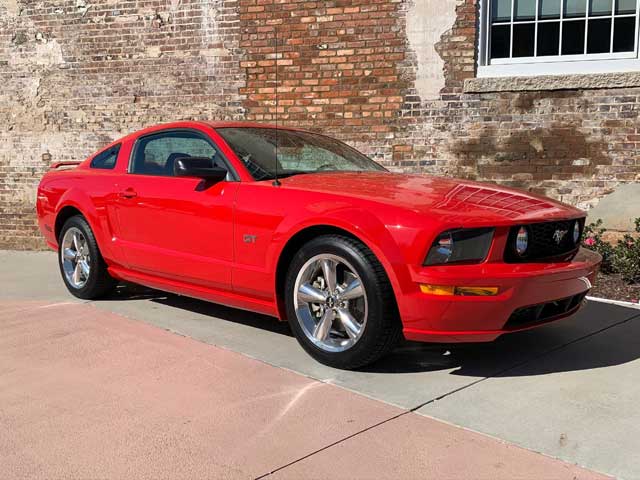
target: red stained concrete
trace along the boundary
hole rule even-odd
[[[276,479],[322,478],[343,479],[363,478],[370,479],[378,478],[409,479],[423,478],[436,479],[485,479],[490,480],[539,479],[594,479],[609,478],[498,440],[413,413],[409,413],[322,451],[275,474]]]
[[[0,302],[0,478],[250,478],[270,472],[373,425],[400,414],[403,410],[236,354],[78,303]],[[600,478],[591,472],[428,418],[407,414],[324,450],[276,473],[284,477],[407,478],[413,477],[534,478]]]

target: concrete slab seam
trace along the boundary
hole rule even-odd
[[[640,314],[635,314],[630,317],[586,335],[577,338],[558,346],[545,351],[533,357],[506,368],[500,370],[492,374],[460,387],[453,390],[411,409],[413,411],[422,408],[422,407],[466,389],[493,377],[521,367],[529,363],[540,359],[548,355],[601,333],[610,329],[626,323],[636,318],[640,317]]]
[[[259,476],[254,480],[260,480],[325,450],[387,423],[395,420],[408,414],[415,413],[434,420],[435,421],[445,423],[464,430],[488,437],[507,445],[513,445],[533,452],[565,463],[570,463],[565,460],[545,454],[545,453],[525,448],[499,438],[458,425],[453,424],[434,417],[417,412],[421,408],[434,402],[445,398],[475,385],[495,376],[520,367],[576,343],[637,318],[640,317],[640,314],[636,314],[619,322],[573,340],[564,344],[548,350],[534,357],[504,369],[499,370],[492,375],[482,378],[427,401],[412,408],[377,423],[336,441],[330,444],[278,468]],[[576,465],[583,468],[588,468],[580,465]],[[342,388],[345,388],[339,385],[335,385]],[[607,474],[603,472],[596,472],[598,473]]]
[[[640,316],[640,314],[635,314],[630,317],[591,333],[541,353],[532,358],[528,359],[506,368],[497,371],[492,374],[474,381],[419,404],[409,409],[403,408],[388,402],[383,402],[403,409],[404,411],[336,441],[257,477],[256,480],[265,478],[292,465],[304,460],[325,450],[366,432],[411,413],[416,413],[439,422],[443,421],[416,411],[432,403],[474,386],[484,381],[522,366],[576,343],[623,324]],[[331,385],[369,399],[377,401],[381,400],[327,380],[320,379],[289,368],[283,367],[255,357],[243,352],[237,351],[225,346],[214,343],[208,343],[171,329],[163,328],[162,330],[231,352],[259,362],[269,366],[284,370],[320,383]],[[478,432],[458,425],[454,426],[498,440],[503,443],[511,445],[509,442],[493,437],[482,432]],[[87,304],[97,309],[93,301],[83,301],[78,304]],[[139,321],[123,313],[117,313],[123,317],[135,321]],[[549,456],[539,452],[535,452],[548,457],[565,462],[564,460]]]

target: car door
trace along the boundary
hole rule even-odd
[[[229,173],[227,180],[211,184],[199,178],[174,177],[173,166],[175,159],[186,156],[209,157],[218,165],[230,169],[217,147],[204,132],[193,130],[171,130],[157,132],[138,138],[133,147],[128,172],[122,176],[117,188],[118,233],[128,268],[145,273],[216,289],[231,290],[231,268],[233,260],[233,205],[238,184]]]

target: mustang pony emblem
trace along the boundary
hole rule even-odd
[[[568,230],[561,230],[559,229],[555,231],[553,235],[553,238],[558,245],[559,245],[564,237],[568,232]]]

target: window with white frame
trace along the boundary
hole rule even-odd
[[[483,0],[481,14],[481,27],[479,76],[571,73],[640,70],[638,55],[638,0]]]

